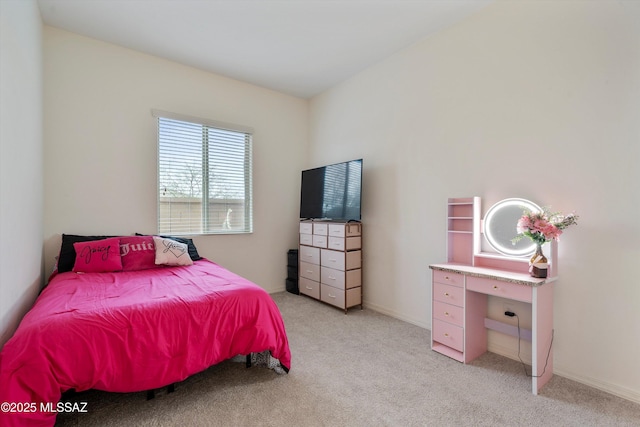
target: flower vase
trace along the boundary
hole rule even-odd
[[[548,262],[542,251],[542,245],[537,243],[536,247],[536,251],[530,260],[529,265],[529,272],[532,277],[539,278],[547,278],[548,270]]]

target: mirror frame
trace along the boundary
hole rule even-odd
[[[532,255],[536,249],[536,244],[533,242],[529,245],[521,249],[515,250],[510,246],[506,246],[502,242],[498,241],[492,232],[492,221],[498,212],[503,209],[510,208],[517,206],[523,209],[527,209],[533,212],[541,212],[542,210],[540,206],[528,200],[520,198],[510,198],[499,201],[488,209],[485,215],[483,223],[483,234],[492,248],[502,255],[513,257],[523,257]],[[513,225],[518,226],[517,223]]]

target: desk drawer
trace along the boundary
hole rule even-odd
[[[307,245],[311,246],[313,243],[313,235],[311,234],[302,234],[302,232],[299,236],[300,238],[299,243],[302,245]]]
[[[532,287],[528,286],[490,279],[474,277],[467,277],[467,290],[500,297],[510,299],[531,303],[532,301]]]
[[[313,232],[313,223],[309,222],[301,222],[299,228],[299,232],[302,234],[312,234]]]
[[[433,297],[434,301],[439,301],[463,307],[464,297],[464,289],[461,287],[454,286],[437,283],[433,283]]]
[[[463,352],[463,328],[435,319],[433,321],[432,329],[433,339],[438,342],[461,352]]]
[[[458,326],[463,326],[463,308],[442,302],[434,301],[433,306],[433,316],[437,319],[446,322],[454,324]]]
[[[433,283],[439,283],[462,287],[464,283],[464,277],[462,274],[446,272],[437,270],[433,270]]]

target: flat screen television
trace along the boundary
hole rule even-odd
[[[353,220],[361,221],[361,196],[363,159],[358,159],[302,171],[301,186],[300,219],[320,219],[348,221]]]

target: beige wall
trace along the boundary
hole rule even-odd
[[[524,197],[561,211],[576,211],[581,217],[578,225],[563,235],[559,250],[560,278],[555,289],[555,372],[640,402],[640,339],[640,291],[635,274],[640,254],[640,224],[637,219],[640,196],[640,114],[640,30],[621,2],[574,2],[502,1],[493,4],[458,25],[420,42],[311,100],[310,164],[317,165],[347,158],[364,157],[363,223],[364,227],[364,305],[430,328],[430,272],[427,264],[445,261],[446,198],[481,195],[484,209],[504,197]],[[489,344],[515,357],[518,342],[493,342]]]
[[[0,213],[0,347],[10,338],[25,312],[30,308],[41,286],[42,272],[42,230],[43,180],[42,161],[43,152],[42,129],[42,26],[36,1],[0,1]]]
[[[46,268],[49,272],[59,248],[60,234],[107,234],[156,233],[156,123],[151,114],[151,108],[253,127],[254,183],[254,233],[249,235],[196,236],[194,241],[202,255],[250,279],[269,291],[284,290],[286,274],[286,252],[297,245],[296,239],[300,165],[306,157],[308,129],[308,105],[307,101],[226,78],[50,27],[44,27],[45,92],[45,210],[44,227]]]

